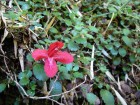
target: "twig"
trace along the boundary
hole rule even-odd
[[[91,61],[90,70],[90,78],[91,80],[94,79],[94,73],[93,66],[94,60]],[[95,48],[93,44],[92,53],[91,59],[92,58],[93,60],[94,56]]]
[[[12,81],[16,84],[16,86],[20,88],[26,97],[37,100],[38,99],[48,99],[60,105],[65,105],[63,104],[58,102],[50,98],[53,97],[63,95],[69,93],[79,87],[86,82],[87,76],[86,74],[85,79],[82,83],[81,83],[75,87],[70,90],[59,94],[48,96],[49,95],[42,97],[33,96],[33,97],[28,95],[24,88],[17,82],[16,75],[13,79],[13,74],[11,77],[11,73],[6,72],[3,68],[0,69],[8,75],[6,76],[9,76]],[[56,80],[57,80],[57,79],[56,78]]]
[[[27,29],[37,37],[39,36],[29,28]]]
[[[8,71],[9,73],[10,71],[5,58],[5,54],[4,56],[4,63],[6,67],[6,68]]]
[[[103,35],[105,35],[107,30],[108,30],[108,29],[110,25],[113,20],[114,16],[114,12],[113,11],[111,19],[106,29],[103,33]]]
[[[9,4],[10,9],[12,6],[12,4],[13,0],[10,0],[8,6]]]
[[[137,67],[138,70],[140,70],[140,67],[138,65],[134,64],[132,65],[136,67]]]
[[[59,103],[59,102],[48,97],[47,99],[48,99],[58,104],[59,105],[65,105],[63,103]]]
[[[111,88],[115,93],[117,97],[120,101],[122,105],[127,105],[127,104],[124,98],[120,95],[118,91],[116,90],[115,89],[112,85]]]
[[[32,99],[38,99],[36,96],[32,97],[28,95],[24,88],[17,82],[16,75],[14,79],[12,74],[12,76],[11,77],[11,73],[6,72],[3,68],[0,67],[1,70],[5,73],[6,73],[7,77],[8,75],[10,79],[15,83],[17,87],[21,89],[25,96]],[[59,105],[65,105],[61,103],[60,103],[55,100],[54,100],[49,97],[44,98],[47,99],[48,99],[58,104]]]
[[[84,81],[75,87],[68,91],[64,92],[60,94],[52,95],[47,97],[51,97],[63,95],[72,91],[79,87],[86,82],[87,76],[86,74]]]
[[[54,17],[53,17],[50,22],[47,26],[45,30],[46,33],[43,37],[47,36],[48,38],[48,32],[49,30],[52,26],[56,18]]]
[[[35,98],[36,99],[45,99],[49,97],[49,98],[52,97],[63,95],[69,93],[79,87],[86,82],[87,76],[86,74],[85,79],[82,83],[81,83],[75,87],[68,91],[58,94],[49,96],[41,97],[29,97],[33,99]]]
[[[58,80],[59,75],[58,73],[58,77],[57,75],[55,80],[56,81],[54,81],[52,86],[49,92],[48,93],[49,96],[52,91],[54,87],[55,82]]]
[[[16,0],[14,0],[15,3],[21,12],[22,12],[22,10]]]

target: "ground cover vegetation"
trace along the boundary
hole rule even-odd
[[[60,105],[140,105],[140,28],[140,0],[1,0],[0,3],[0,76],[0,105],[53,105],[51,104]],[[52,59],[54,63],[50,63]]]

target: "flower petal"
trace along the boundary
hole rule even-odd
[[[32,57],[36,60],[41,60],[39,59],[47,58],[48,57],[47,52],[47,50],[43,49],[37,49],[32,52]]]
[[[56,42],[55,42],[51,44],[50,45],[49,49],[48,50],[48,56],[51,57],[56,53],[62,48],[64,44],[62,42],[58,41]]]
[[[60,51],[56,53],[53,57],[55,60],[60,62],[64,64],[67,64],[73,62],[74,58],[73,57],[70,53],[66,52],[64,52]]]
[[[44,69],[47,76],[51,78],[55,76],[58,70],[57,67],[56,62],[53,58],[49,58],[45,60],[45,64]]]
[[[49,49],[56,48],[60,49],[64,46],[63,42],[58,41],[56,42],[55,42],[51,44],[50,45]]]

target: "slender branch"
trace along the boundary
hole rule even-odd
[[[59,75],[58,73],[58,77],[57,75],[55,80],[56,81],[54,81],[52,86],[49,92],[48,93],[49,96],[52,91],[54,87],[54,85],[58,79]]]
[[[35,98],[36,99],[45,99],[49,97],[50,98],[51,97],[63,95],[69,93],[79,87],[86,82],[87,76],[86,74],[85,79],[82,83],[81,83],[75,87],[68,91],[58,94],[49,96],[39,97],[29,97],[33,99]]]
[[[113,11],[111,19],[106,29],[103,33],[103,35],[105,35],[110,25],[113,20],[115,14],[114,13]]]
[[[59,102],[48,97],[47,99],[48,99],[60,105],[65,105],[63,103],[59,103]]]
[[[5,58],[5,54],[4,57],[4,61],[6,68],[8,71],[9,73],[10,71]]]
[[[10,79],[15,83],[17,87],[21,89],[25,96],[32,99],[38,99],[36,96],[32,97],[28,95],[24,88],[19,84],[15,78],[16,78],[16,75],[14,79],[12,74],[12,76],[11,77],[11,73],[6,72],[3,68],[0,67],[1,70],[5,73],[6,73],[7,77],[8,75]],[[65,105],[62,103],[60,103],[55,100],[54,100],[49,97],[44,98],[52,101],[58,104],[59,105]]]
[[[94,71],[93,67],[94,63],[94,60],[91,61],[90,70],[90,78],[91,80],[94,79]],[[94,59],[95,48],[93,44],[92,53],[92,54],[91,58]]]
[[[132,65],[136,67],[137,67],[138,70],[140,70],[140,67],[138,65],[134,64]]]
[[[60,103],[52,99],[51,98],[51,97],[63,95],[69,93],[79,87],[86,82],[87,76],[86,74],[85,79],[82,83],[81,83],[75,87],[68,91],[64,92],[60,94],[53,95],[49,96],[48,95],[43,97],[41,97],[33,96],[33,97],[28,95],[24,88],[17,82],[17,79],[15,79],[16,77],[15,75],[15,78],[13,78],[13,74],[11,77],[11,73],[6,72],[3,68],[0,67],[2,71],[6,73],[7,75],[7,77],[8,75],[10,79],[15,83],[17,87],[21,89],[25,96],[31,99],[36,99],[34,100],[41,99],[47,99],[52,101],[60,105],[65,105],[62,103]],[[57,79],[56,78],[56,80],[57,80]]]
[[[16,0],[14,0],[15,3],[21,12],[22,12],[22,10]]]

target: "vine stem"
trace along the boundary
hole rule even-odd
[[[47,99],[52,101],[58,104],[59,105],[65,105],[63,103],[59,103],[58,101],[52,99],[51,97],[59,96],[69,93],[79,87],[86,82],[87,78],[87,75],[85,75],[85,77],[84,81],[70,90],[68,91],[66,91],[62,93],[54,95],[50,95],[49,97],[49,95],[41,97],[36,96],[32,96],[28,95],[24,88],[20,85],[16,78],[16,74],[15,76],[11,75],[12,74],[7,72],[2,68],[0,67],[2,71],[6,73],[6,75],[10,77],[11,80],[15,83],[17,87],[21,89],[25,96],[31,99],[37,100],[42,99]]]

